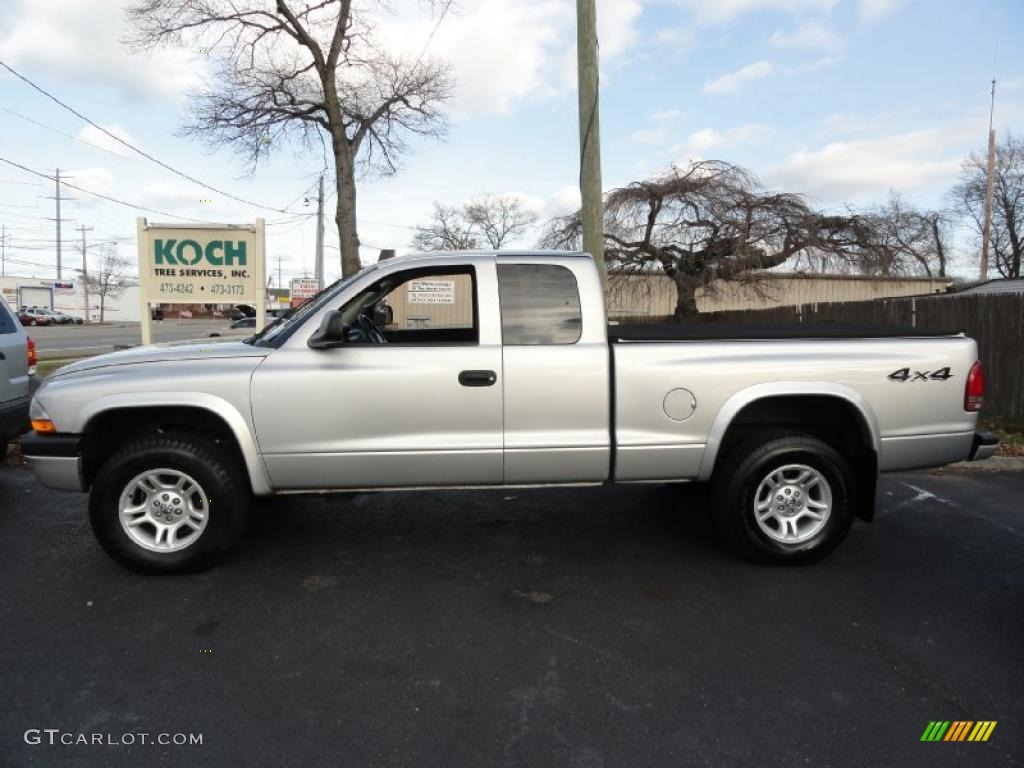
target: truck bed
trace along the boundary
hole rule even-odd
[[[907,326],[836,323],[815,321],[802,323],[725,323],[709,322],[687,323],[631,324],[610,324],[608,328],[608,338],[610,342],[643,342],[739,340],[853,339],[890,338],[917,338],[955,336],[963,332],[958,330],[929,328],[916,328]]]

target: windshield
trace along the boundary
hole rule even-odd
[[[311,315],[333,299],[340,292],[357,279],[368,273],[377,269],[378,264],[374,263],[347,277],[342,278],[328,286],[305,302],[292,313],[280,316],[275,322],[270,324],[259,333],[245,340],[246,343],[262,346],[276,346],[281,343]]]

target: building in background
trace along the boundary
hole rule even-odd
[[[788,273],[770,273],[753,283],[718,281],[697,293],[697,308],[702,313],[732,310],[770,309],[775,307],[872,300],[872,299],[939,294],[947,292],[954,282],[948,278],[862,276]],[[677,294],[675,286],[670,278],[661,274],[644,275],[613,273],[609,275],[608,314],[610,318],[646,316],[670,316],[675,310]]]
[[[54,310],[85,319],[85,295],[80,280],[69,281],[13,276],[0,276],[0,295],[14,310],[24,306],[37,306]],[[129,321],[138,321],[138,288],[133,285],[119,291],[117,295],[107,295],[105,302],[106,322]],[[93,321],[99,321],[100,311],[99,297],[93,287],[89,295],[90,316]]]

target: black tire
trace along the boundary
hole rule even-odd
[[[855,487],[854,473],[849,463],[840,453],[819,439],[801,433],[771,433],[750,439],[729,454],[716,471],[713,481],[714,519],[717,530],[740,553],[758,562],[770,564],[801,565],[818,561],[838,546],[847,535],[854,520],[853,496]],[[798,543],[784,543],[769,536],[756,521],[755,496],[763,480],[780,468],[793,463],[816,469],[825,479],[831,493],[831,509],[821,528],[809,538]]]
[[[94,479],[89,501],[90,520],[94,533],[103,549],[115,560],[134,571],[152,573],[171,573],[192,572],[213,567],[236,542],[244,529],[251,501],[251,496],[245,473],[228,451],[211,440],[191,434],[167,434],[147,437],[131,443],[115,453],[105,462]],[[141,473],[156,469],[168,469],[183,472],[199,483],[208,498],[208,520],[204,530],[185,548],[171,552],[156,552],[148,550],[129,537],[121,524],[119,506],[121,495],[130,481]]]

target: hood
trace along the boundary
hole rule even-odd
[[[55,371],[52,378],[107,367],[145,363],[227,358],[249,357],[258,358],[265,357],[272,349],[265,347],[254,346],[237,340],[223,339],[211,339],[200,341],[172,342],[146,346],[141,346],[83,359],[65,366]]]

